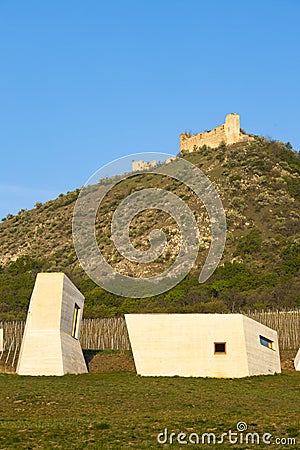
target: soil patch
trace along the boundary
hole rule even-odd
[[[94,373],[124,372],[136,372],[134,361],[132,354],[129,352],[121,351],[123,352],[108,352],[104,351],[94,352],[88,351],[90,352],[84,352],[87,363],[89,368],[89,372]]]

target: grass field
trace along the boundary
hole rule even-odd
[[[299,416],[300,394],[300,373],[290,371],[280,375],[224,380],[219,379],[145,378],[139,377],[132,373],[114,373],[98,374],[90,373],[85,375],[57,377],[21,377],[16,375],[0,374],[1,391],[0,396],[0,449],[114,449],[197,448],[230,448],[241,449],[264,448],[300,448],[300,431]],[[191,433],[196,432],[201,437],[202,433],[213,432],[218,438],[230,429],[236,432],[236,426],[239,421],[247,422],[249,432],[257,432],[262,438],[263,432],[272,434],[271,442],[276,445],[239,443],[234,445],[227,441],[223,444],[186,445],[177,443],[164,445],[157,443],[157,435],[166,428],[170,432],[185,432],[189,438]],[[298,443],[289,445],[284,440],[277,446],[274,441],[275,438],[295,438]]]

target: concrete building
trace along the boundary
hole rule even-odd
[[[4,347],[3,332],[3,328],[1,328],[0,331],[0,352],[3,352],[4,351]]]
[[[86,373],[87,369],[79,340],[80,327],[83,313],[84,297],[64,273],[39,273],[37,277],[31,298],[16,372],[20,375],[57,375]]]
[[[300,347],[295,358],[294,362],[294,366],[296,371],[300,371]]]
[[[227,378],[279,373],[281,372],[277,332],[241,314],[127,314],[125,317],[137,372],[139,374],[145,376],[172,376],[195,377],[214,377]]]
[[[240,115],[233,113],[227,115],[225,119],[225,123],[217,127],[210,131],[202,132],[196,134],[180,133],[180,153],[197,151],[199,147],[208,146],[206,147],[216,148],[222,143],[228,145],[243,141],[248,141],[253,139],[252,137],[242,132],[240,128]]]

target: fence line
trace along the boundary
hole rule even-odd
[[[105,319],[84,319],[82,323],[80,338],[82,348],[87,349],[104,349],[123,350],[127,350],[131,348],[125,320],[122,318],[109,318]]]
[[[0,322],[0,329],[3,329],[3,340],[4,352],[9,350],[10,345],[14,351],[16,347],[20,347],[24,331],[25,325],[25,321],[12,321],[10,322]]]
[[[111,318],[101,319],[84,319],[82,323],[80,341],[83,349],[100,349],[127,350],[131,348],[125,321],[124,318]],[[245,315],[277,331],[278,333],[279,345],[281,350],[290,349],[296,349],[300,347],[300,310],[294,310],[290,311],[250,311]],[[25,322],[0,322],[0,328],[3,328],[4,353],[7,358],[7,352],[14,354],[14,362],[16,359],[16,354],[20,348],[25,325]]]
[[[296,349],[300,347],[300,310],[292,310],[288,311],[276,311],[272,312],[264,311],[256,311],[247,313],[246,315],[251,318],[277,331],[278,335],[279,346],[281,350],[290,349]]]

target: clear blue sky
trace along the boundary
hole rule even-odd
[[[92,173],[111,160],[130,153],[156,151],[176,154],[179,149],[179,133],[185,131],[199,132],[222,123],[227,112],[238,112],[241,116],[241,126],[249,132],[292,143],[295,149],[300,149],[299,117],[300,103],[300,2],[296,0],[207,1],[195,0],[111,0],[50,0],[0,0],[0,147],[1,151],[0,218],[10,212],[15,213],[22,208],[31,208],[36,201],[45,201],[59,194],[82,186]]]

